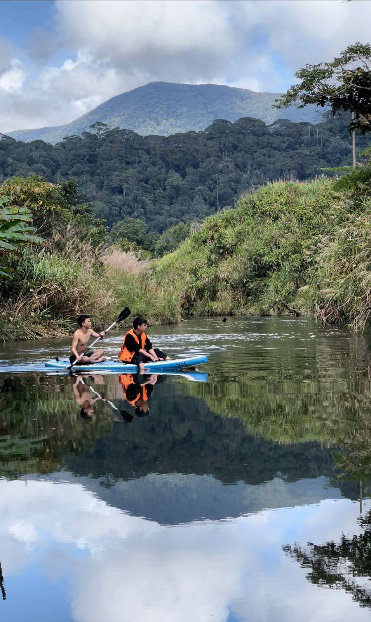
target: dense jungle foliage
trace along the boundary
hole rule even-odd
[[[112,242],[103,224],[92,215],[89,204],[83,203],[73,181],[53,184],[34,177],[9,179],[0,188],[0,197],[7,197],[13,206],[28,210],[32,215],[35,232],[44,241],[24,246],[17,251],[1,251],[0,268],[9,274],[0,281],[0,330],[3,339],[24,338],[63,333],[72,329],[77,315],[82,312],[92,313],[103,324],[127,304],[134,313],[147,315],[152,322],[170,323],[192,314],[208,315],[223,314],[273,314],[288,313],[314,315],[325,323],[350,324],[358,331],[369,325],[371,310],[371,165],[366,165],[337,179],[322,178],[309,182],[282,181],[269,184],[241,198],[236,208],[211,216],[198,228],[194,228],[176,250],[159,259],[144,258],[129,249],[124,250]],[[181,239],[188,231],[176,231]]]
[[[104,219],[109,227],[121,221],[130,235],[132,221],[126,222],[129,218],[139,222],[152,236],[151,247],[155,245],[156,235],[182,222],[189,225],[221,210],[234,207],[240,196],[266,183],[280,179],[308,180],[323,173],[323,168],[351,164],[351,146],[347,125],[349,120],[347,114],[315,125],[279,120],[270,125],[254,118],[243,118],[233,123],[219,119],[204,131],[172,135],[168,137],[156,136],[143,137],[124,129],[109,129],[99,122],[81,136],[72,136],[53,146],[40,140],[25,144],[3,135],[0,141],[0,182],[12,176],[26,176],[32,172],[55,184],[75,177],[80,192],[91,202],[93,215]],[[367,138],[359,137],[357,142],[360,149],[367,145]],[[139,238],[140,245],[148,248],[148,236]]]
[[[363,329],[370,322],[371,308],[371,166],[369,165],[336,180],[322,178],[307,183],[291,182],[278,182],[264,186],[256,192],[242,197],[236,208],[211,217],[173,253],[166,255],[156,263],[155,275],[158,282],[171,281],[174,298],[179,299],[177,313],[209,315],[246,313],[256,315],[274,313],[314,314],[326,323],[351,323],[357,329]]]

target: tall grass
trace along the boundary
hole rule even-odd
[[[26,249],[8,261],[13,276],[7,284],[1,283],[0,331],[3,338],[24,338],[65,333],[72,330],[76,315],[90,312],[102,326],[117,314],[123,306],[129,306],[133,314],[144,315],[153,323],[177,323],[184,315],[248,314],[257,315],[289,313],[313,315],[325,322],[351,324],[355,330],[363,330],[370,322],[371,308],[371,203],[369,192],[371,174],[362,170],[340,180],[323,178],[307,183],[289,181],[269,184],[256,192],[242,197],[236,208],[210,217],[173,252],[157,260],[141,260],[132,252],[124,252],[114,246],[106,249],[96,248],[78,239],[71,224],[66,227],[65,236],[60,231],[40,250]]]
[[[85,243],[72,253],[67,249],[59,254],[43,248],[39,253],[29,249],[24,251],[13,269],[12,283],[7,286],[6,298],[1,306],[0,323],[0,330],[3,340],[63,335],[75,326],[76,318],[82,312],[90,313],[96,317],[103,326],[112,316],[112,307],[115,308],[115,298],[112,290],[108,287],[101,264],[96,260],[89,245]]]
[[[133,315],[143,315],[151,322],[160,323],[173,323],[180,320],[180,313],[177,292],[165,283],[160,282],[155,279],[153,273],[153,262],[146,260],[140,260],[131,252],[123,252],[113,246],[103,254],[102,259],[105,269],[105,275],[111,291],[114,293],[117,309],[127,305],[131,308]]]
[[[170,278],[179,300],[180,313],[193,313],[205,315],[245,313],[255,315],[289,313],[314,315],[326,323],[349,323],[357,330],[363,330],[370,321],[371,216],[370,199],[359,194],[359,188],[365,188],[363,170],[362,185],[357,184],[356,175],[351,175],[351,191],[342,180],[340,192],[336,181],[324,177],[308,183],[290,182],[278,182],[268,185],[241,199],[236,209],[209,217],[199,231],[189,238],[174,252],[158,261],[155,276],[161,283]]]

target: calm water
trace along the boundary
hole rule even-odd
[[[151,328],[152,340],[172,356],[194,353],[208,353],[210,362],[192,374],[144,377],[146,392],[126,377],[93,374],[79,377],[44,372],[43,360],[68,353],[68,341],[32,342],[0,347],[0,587],[0,620],[6,622],[266,622],[358,621],[371,619],[371,475],[370,342],[366,336],[355,336],[346,330],[326,329],[308,320],[267,318],[258,320],[230,319],[191,320],[174,327]],[[115,335],[106,340],[108,352],[115,355],[121,337]],[[140,410],[124,398],[141,392]]]

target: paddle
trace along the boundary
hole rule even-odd
[[[117,324],[124,320],[129,316],[131,312],[129,308],[125,307],[121,312],[118,317],[105,331],[106,334],[109,330],[110,330]],[[81,357],[102,338],[100,336],[94,340],[92,344],[88,346],[85,350],[80,356]],[[67,367],[67,371],[71,369],[75,363],[76,362],[74,362]]]
[[[132,421],[133,417],[130,413],[128,413],[125,411],[120,409],[114,405],[111,401],[107,399],[102,397],[99,393],[92,388],[91,385],[87,384],[93,394],[100,398],[104,401],[109,404],[110,407],[115,410],[122,416],[125,421],[130,422]]]

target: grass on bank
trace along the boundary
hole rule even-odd
[[[133,313],[145,315],[153,323],[173,323],[188,315],[243,314],[257,315],[291,313],[315,316],[325,322],[350,324],[357,330],[363,330],[370,322],[371,226],[370,165],[337,180],[324,178],[305,183],[279,182],[269,184],[241,198],[236,208],[212,216],[174,251],[158,260],[140,260],[131,252],[124,252],[115,247],[106,248],[102,241],[100,225],[86,214],[75,224],[77,207],[66,205],[66,191],[35,178],[35,183],[17,178],[12,198],[32,211],[33,201],[37,203],[35,219],[47,234],[44,244],[28,246],[16,254],[8,254],[5,263],[11,278],[1,280],[0,331],[3,340],[66,334],[73,329],[76,316],[81,312],[91,313],[101,327],[109,323],[123,306],[129,306]],[[41,209],[40,201],[54,215],[52,227]],[[96,242],[89,242],[89,231],[94,232]],[[12,189],[9,179],[5,188],[8,194]]]
[[[202,228],[182,244],[177,251],[162,258],[157,264],[156,277],[161,282],[170,277],[179,295],[181,311],[204,315],[221,314],[242,314],[261,315],[294,312],[306,315],[313,314],[327,323],[351,323],[355,329],[364,329],[370,320],[371,224],[371,200],[367,186],[363,196],[354,195],[354,186],[346,187],[344,180],[340,191],[335,180],[324,178],[307,183],[291,182],[277,182],[263,187],[255,193],[242,197],[236,209],[215,215],[206,220]]]

